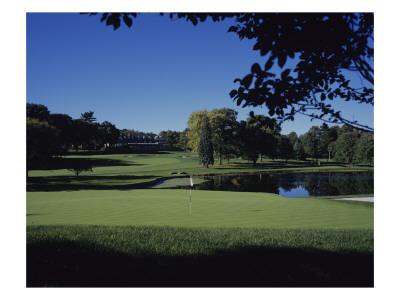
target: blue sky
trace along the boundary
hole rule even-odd
[[[253,63],[258,62],[263,66],[266,58],[260,56],[259,52],[252,49],[254,41],[240,40],[235,33],[227,32],[233,21],[229,20],[219,23],[209,21],[195,26],[183,20],[170,20],[168,16],[162,17],[158,14],[141,14],[133,21],[133,25],[130,29],[124,24],[117,30],[100,22],[100,15],[92,16],[73,13],[27,13],[27,102],[45,104],[52,113],[65,113],[76,119],[80,114],[89,110],[94,111],[98,121],[110,121],[120,129],[124,128],[157,133],[167,129],[181,131],[186,127],[189,114],[197,110],[227,107],[237,110],[239,120],[247,118],[251,109],[257,114],[268,114],[265,108],[240,108],[229,98],[229,92],[238,86],[232,80],[247,75]],[[353,103],[337,106],[350,120],[353,116],[359,122],[373,127],[373,106]],[[294,122],[285,122],[282,126],[282,133],[286,134],[293,131],[303,135],[311,126],[322,124],[317,120],[311,122],[309,117],[297,116]]]

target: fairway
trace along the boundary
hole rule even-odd
[[[373,229],[373,204],[367,205],[363,204],[314,198],[287,198],[272,194],[260,193],[208,191],[192,191],[192,214],[189,213],[189,190],[149,190],[127,190],[119,191],[115,190],[93,191],[31,192],[27,192],[27,225],[144,225],[194,227],[232,227],[285,228],[356,229]]]

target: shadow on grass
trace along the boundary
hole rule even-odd
[[[81,176],[77,177],[73,176],[60,176],[38,177],[29,177],[27,184],[27,192],[65,191],[92,190],[113,190],[115,189],[120,190],[146,187],[158,178],[154,176],[118,175],[112,176],[96,175],[94,176]],[[129,183],[129,180],[138,180],[138,179],[148,181],[143,183]],[[128,183],[118,183],[119,180],[127,181]]]
[[[234,162],[227,165],[237,168],[258,168],[262,169],[264,168],[268,169],[281,168],[306,167],[312,167],[317,168],[329,166],[350,167],[350,165],[342,164],[335,162],[331,162],[321,161],[319,165],[318,162],[312,161],[287,161],[289,162],[284,161],[280,161],[276,160],[278,161],[257,162],[256,166],[249,162]]]
[[[81,243],[70,241],[47,242],[27,244],[27,287],[41,287],[45,286],[64,287],[373,287],[373,254],[369,254],[353,252],[336,252],[314,249],[253,247],[247,248],[240,248],[235,251],[216,251],[212,255],[192,256],[167,256],[150,253],[140,254],[133,256],[113,251],[95,244]]]
[[[49,161],[44,165],[40,168],[36,168],[33,170],[55,170],[66,169],[70,166],[75,164],[78,162],[87,162],[93,167],[124,166],[140,166],[145,164],[136,163],[133,161],[116,159],[100,158],[93,158],[89,157],[83,158],[72,158],[67,156],[66,158],[55,158]]]

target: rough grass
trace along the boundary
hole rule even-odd
[[[37,227],[28,226],[27,231],[27,286],[113,286],[128,287],[132,286],[173,287],[191,286],[196,287],[303,286],[373,286],[373,230],[342,230],[231,228],[201,228],[109,226],[53,226]]]

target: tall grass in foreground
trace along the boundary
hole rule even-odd
[[[27,286],[118,286],[122,287],[141,286],[159,287],[164,286],[244,287],[257,286],[373,286],[373,230],[344,229],[340,230],[236,228],[196,228],[136,226],[27,226]]]

